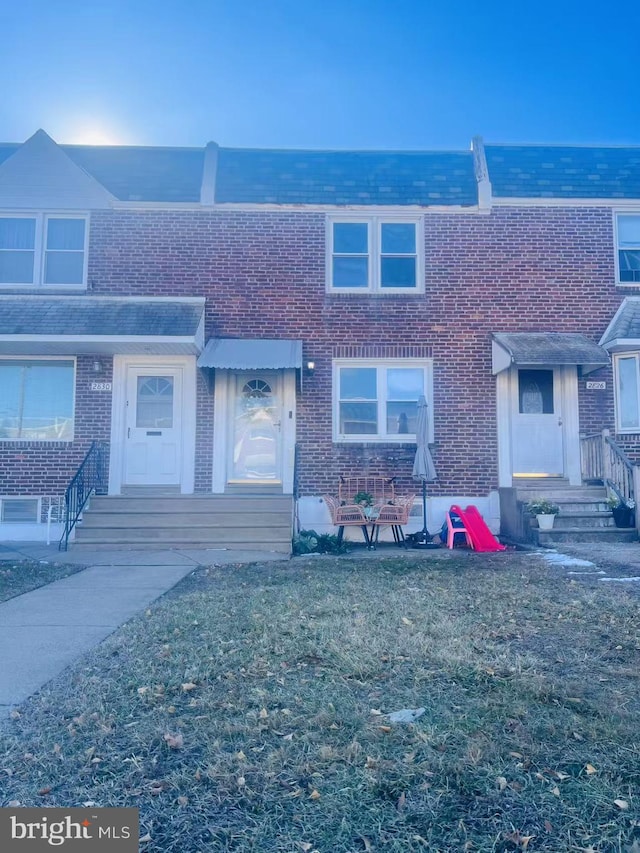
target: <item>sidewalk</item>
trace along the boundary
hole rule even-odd
[[[0,561],[34,560],[86,565],[86,569],[0,604],[0,722],[12,707],[22,702],[137,613],[147,607],[200,565],[219,565],[283,559],[283,555],[272,552],[211,550],[133,550],[129,549],[59,552],[56,546],[37,543],[14,543],[0,546]]]

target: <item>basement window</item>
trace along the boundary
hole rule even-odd
[[[2,498],[0,501],[0,522],[5,523],[37,523],[39,520],[39,498]]]

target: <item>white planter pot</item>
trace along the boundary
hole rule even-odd
[[[536,517],[538,523],[539,529],[548,531],[552,529],[554,524],[555,516],[554,514],[537,514]]]

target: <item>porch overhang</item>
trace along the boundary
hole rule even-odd
[[[302,342],[297,340],[275,339],[243,339],[219,338],[209,340],[198,360],[197,365],[202,368],[240,370],[279,369],[294,368],[298,370],[302,369]]]
[[[204,347],[204,298],[169,299],[163,298],[29,296],[0,296],[0,355],[111,355],[115,354],[198,355]]]
[[[580,367],[582,376],[610,364],[609,354],[601,347],[582,334],[576,333],[561,333],[542,332],[538,333],[494,333],[492,337],[492,371],[494,375],[513,366],[541,367],[575,365]]]
[[[640,297],[626,297],[623,301],[610,323],[600,341],[600,345],[609,353],[636,351],[640,350]]]

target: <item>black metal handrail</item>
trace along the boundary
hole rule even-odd
[[[65,504],[64,527],[59,544],[59,550],[67,550],[69,537],[91,495],[106,491],[107,479],[107,442],[94,441],[68,486],[65,492]]]

